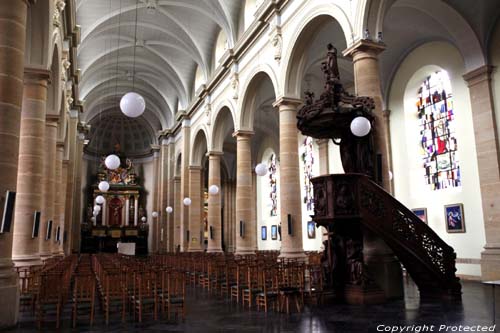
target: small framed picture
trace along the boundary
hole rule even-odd
[[[308,237],[309,239],[313,239],[316,238],[316,231],[315,222],[311,221],[310,220],[307,224],[307,231]]]
[[[271,238],[272,240],[276,240],[278,237],[278,230],[277,225],[272,225],[271,228]]]
[[[463,204],[460,203],[458,204],[445,205],[445,212],[446,228],[448,233],[465,233],[465,222],[464,217]]]
[[[428,224],[427,215],[427,208],[414,208],[416,209],[412,209],[412,212],[418,217],[425,223]]]
[[[262,226],[261,229],[261,239],[263,240],[267,240],[267,226]]]

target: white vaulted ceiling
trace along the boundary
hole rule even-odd
[[[224,32],[227,37],[228,46],[232,47],[237,36],[238,19],[243,0],[77,0],[77,20],[82,30],[82,41],[78,51],[78,59],[82,74],[80,94],[85,103],[86,120],[92,123],[98,113],[118,111],[120,97],[134,87],[146,100],[147,108],[144,117],[154,130],[166,129],[172,125],[177,107],[186,108],[193,93],[196,68],[199,66],[206,81],[214,69],[213,60],[215,44],[220,31]],[[134,37],[136,33],[137,39],[134,59]],[[135,58],[135,80],[132,80],[134,63]]]

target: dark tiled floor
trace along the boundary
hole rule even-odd
[[[168,322],[164,320],[155,321],[149,320],[141,325],[134,323],[121,324],[117,316],[107,328],[103,323],[102,316],[98,315],[96,324],[91,328],[83,321],[79,324],[78,329],[72,330],[70,326],[70,315],[69,306],[65,308],[61,332],[235,332],[239,333],[252,332],[329,332],[340,333],[377,332],[377,325],[435,325],[433,332],[445,332],[439,329],[439,325],[493,325],[493,297],[491,287],[475,282],[463,282],[463,295],[461,303],[420,303],[418,296],[418,292],[412,282],[408,280],[405,284],[405,300],[392,301],[384,305],[362,306],[355,306],[335,304],[318,307],[306,307],[303,313],[291,315],[250,311],[222,299],[211,297],[201,289],[189,290],[187,301],[187,317],[184,323]],[[31,316],[22,315],[17,328],[7,332],[36,332],[34,320]],[[44,326],[43,332],[55,332],[54,323],[48,319]],[[417,328],[410,326],[407,331],[418,333]]]

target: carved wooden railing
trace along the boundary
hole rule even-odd
[[[425,297],[438,295],[457,296],[461,295],[461,286],[458,279],[455,275],[456,270],[455,265],[456,253],[429,227],[424,223],[412,212],[383,189],[363,174],[339,174],[313,178],[315,202],[315,213],[314,220],[319,224],[325,226],[331,223],[348,223],[355,220],[360,222],[363,226],[383,239],[403,264],[419,288],[421,295]]]

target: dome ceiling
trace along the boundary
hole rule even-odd
[[[233,47],[237,34],[238,19],[243,1],[233,0],[77,0],[77,20],[82,30],[82,41],[78,51],[78,59],[82,74],[80,89],[81,98],[85,101],[86,119],[93,119],[97,113],[110,110],[116,110],[120,99],[123,94],[133,89],[145,97],[147,106],[145,118],[155,130],[169,128],[173,123],[177,107],[186,108],[189,104],[193,91],[196,68],[199,66],[206,80],[213,70],[213,60],[214,48],[218,35],[221,30],[228,36],[228,46]],[[135,35],[137,41],[134,48]]]
[[[137,157],[150,154],[151,150],[151,146],[155,141],[155,133],[144,117],[132,118],[125,117],[121,112],[109,112],[98,116],[91,120],[90,141],[86,148],[88,153],[97,153],[101,155],[113,152],[116,144],[120,144],[121,150],[128,157]]]

